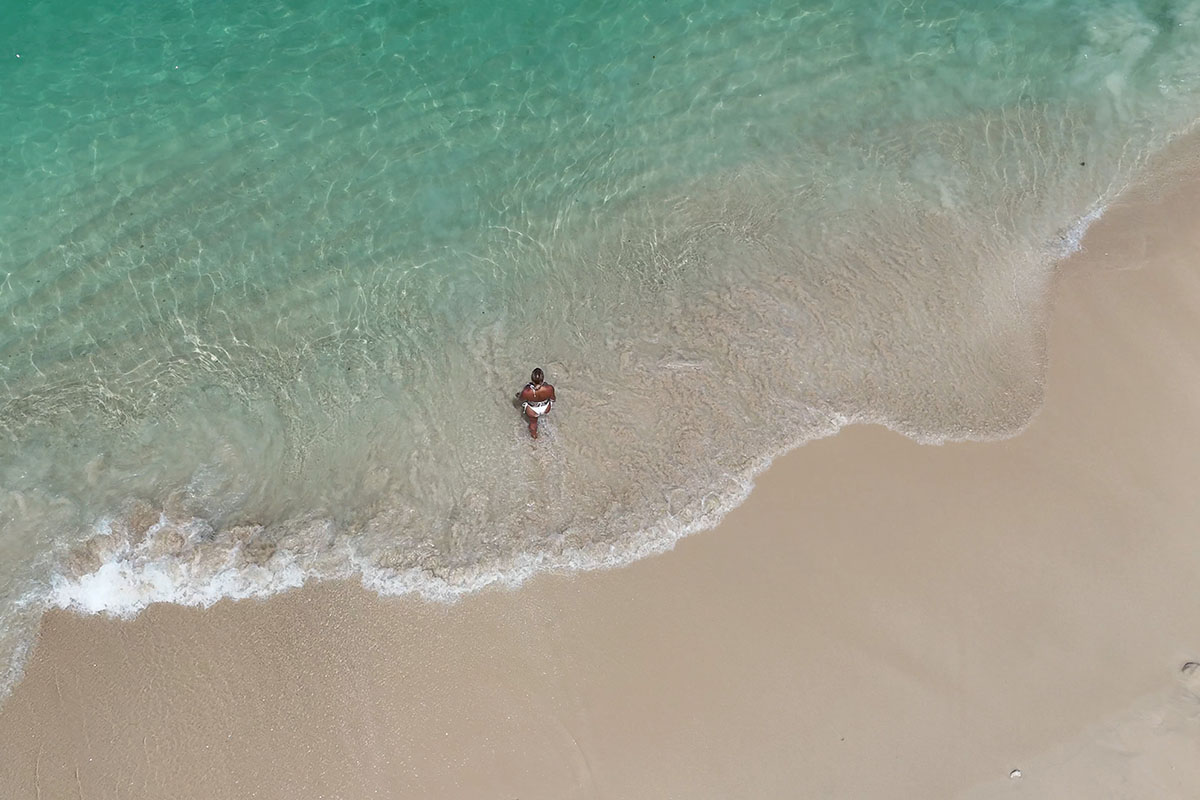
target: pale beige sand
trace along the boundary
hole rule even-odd
[[[50,613],[23,682],[0,712],[0,796],[18,798],[681,798],[1200,797],[1200,686],[1179,668],[1200,655],[1200,231],[1200,173],[1189,168],[1189,179],[1157,199],[1137,196],[1105,216],[1060,281],[1053,318],[1046,407],[1025,433],[1007,442],[923,447],[881,429],[857,428],[793,452],[764,474],[751,498],[717,529],[683,541],[675,552],[610,572],[537,578],[517,591],[487,591],[451,607],[378,598],[350,585],[318,585],[264,602],[223,603],[207,611],[157,606],[131,623]]]

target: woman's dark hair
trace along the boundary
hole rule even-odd
[[[532,372],[531,377],[531,381],[535,384],[539,384],[543,382],[544,378],[544,374],[541,368],[535,368]]]

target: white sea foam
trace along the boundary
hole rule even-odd
[[[515,588],[539,573],[551,571],[582,571],[615,568],[671,549],[680,538],[715,526],[728,512],[742,503],[753,488],[753,477],[767,467],[772,459],[764,458],[738,482],[738,491],[705,504],[704,512],[682,520],[672,517],[589,547],[552,546],[542,550],[516,553],[508,559],[475,564],[448,574],[416,569],[391,569],[377,565],[375,554],[358,552],[344,540],[332,552],[272,548],[269,554],[254,553],[244,528],[219,533],[202,519],[173,520],[163,515],[132,543],[127,527],[111,519],[100,521],[85,544],[101,542],[105,560],[89,569],[61,571],[52,576],[45,591],[25,597],[21,605],[130,618],[156,602],[208,608],[218,601],[266,597],[301,586],[309,580],[359,579],[364,587],[385,596],[414,595],[433,602],[453,602],[462,596],[495,585]],[[329,523],[306,523],[308,531],[328,532]],[[167,537],[175,537],[175,542],[163,544]]]
[[[193,559],[194,553],[178,555],[154,555],[140,546],[117,551],[94,571],[71,577],[60,574],[51,579],[47,606],[94,614],[100,613],[120,617],[132,617],[154,602],[207,607],[223,599],[242,599],[267,596],[301,586],[309,576],[293,554],[282,553],[268,565],[247,564],[235,548],[201,561]]]
[[[1084,237],[1091,226],[1101,218],[1107,209],[1107,205],[1098,205],[1076,220],[1061,236],[1051,250],[1052,256],[1059,260],[1064,259],[1081,250]]]
[[[670,551],[681,538],[712,528],[751,494],[755,477],[770,466],[774,459],[809,440],[831,436],[853,421],[896,427],[887,420],[834,416],[823,427],[771,455],[759,458],[722,495],[709,495],[691,509],[583,546],[548,539],[542,547],[450,570],[410,568],[394,569],[379,565],[379,554],[354,547],[354,537],[330,538],[331,522],[308,520],[300,528],[307,536],[290,535],[293,549],[272,546],[267,553],[255,550],[255,540],[265,532],[251,525],[216,532],[205,519],[172,519],[163,514],[142,534],[133,533],[125,523],[110,518],[97,523],[85,546],[99,542],[104,561],[87,569],[68,569],[54,573],[45,590],[25,598],[22,605],[129,618],[157,602],[206,608],[222,600],[264,598],[298,587],[311,580],[358,579],[365,588],[385,596],[414,595],[431,602],[454,602],[465,595],[493,586],[514,588],[543,572],[575,572],[618,568],[644,558]],[[337,541],[331,549],[321,550],[318,541]]]

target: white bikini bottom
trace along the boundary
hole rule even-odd
[[[550,401],[547,400],[532,402],[525,402],[522,407],[526,413],[536,417],[546,414],[550,409]]]

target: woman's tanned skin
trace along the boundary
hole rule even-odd
[[[527,420],[530,433],[533,438],[538,438],[538,418],[550,412],[556,398],[554,386],[544,382],[544,373],[539,367],[532,371],[530,382],[517,395],[517,399],[522,402],[522,410]],[[544,403],[546,404],[543,410],[536,410]]]

